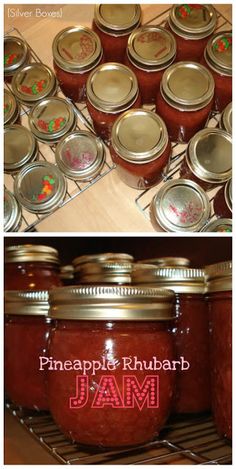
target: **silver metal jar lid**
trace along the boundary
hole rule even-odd
[[[67,101],[62,98],[54,97],[49,97],[42,100],[32,108],[29,114],[29,126],[31,131],[37,139],[45,143],[54,144],[58,142],[63,137],[68,133],[73,130],[76,124],[76,116],[72,105]]]
[[[126,284],[131,284],[131,272],[134,264],[126,261],[112,261],[110,260],[102,262],[90,262],[82,264],[79,273],[79,283],[84,283],[88,284],[93,283],[98,283],[103,284],[103,283]]]
[[[13,124],[14,125],[4,126],[4,172],[16,172],[20,170],[24,165],[33,161],[37,158],[38,152],[38,146],[36,141],[34,137],[30,131],[25,127],[21,125]]]
[[[136,4],[101,4],[95,6],[94,15],[94,20],[98,28],[107,33],[108,34],[117,36],[130,34],[129,33],[140,24],[141,18],[141,9],[140,5]]]
[[[204,38],[212,34],[216,26],[217,18],[216,12],[213,6],[205,4],[200,5],[192,4],[180,4],[176,5],[173,5],[168,20],[170,28],[178,35],[186,39],[196,40]]]
[[[76,272],[80,271],[83,264],[92,263],[97,263],[110,261],[115,262],[126,262],[130,263],[134,261],[134,259],[132,255],[125,253],[113,253],[107,252],[109,253],[102,253],[87,255],[79,256],[74,259],[73,259],[72,263],[74,266],[75,272]]]
[[[64,265],[60,267],[60,274],[59,274],[61,279],[64,280],[74,280],[74,268],[73,266],[68,264],[69,265]]]
[[[232,212],[232,179],[230,179],[226,184],[225,186],[224,193],[226,203],[230,211]]]
[[[33,262],[47,262],[55,264],[59,264],[59,256],[58,251],[54,248],[50,246],[45,245],[27,244],[19,245],[8,246],[5,251],[5,257],[4,259],[5,263],[12,263]]]
[[[139,260],[137,263],[138,265],[143,264],[153,265],[165,267],[188,267],[190,264],[190,259],[182,257],[164,256],[162,257],[152,258],[143,260]]]
[[[200,64],[195,62],[182,61],[173,64],[163,73],[160,90],[163,97],[172,107],[184,111],[191,111],[200,109],[206,106],[213,98],[215,86],[213,76],[207,69],[207,68]]]
[[[33,63],[26,66],[19,70],[14,76],[12,82],[12,90],[17,99],[24,104],[31,106],[36,103],[40,101],[45,97],[54,95],[56,91],[57,84],[55,76],[52,70],[47,66],[43,64],[39,63]]]
[[[208,219],[210,214],[210,202],[207,195],[199,185],[193,181],[182,179],[167,181],[153,198],[151,205],[151,212],[157,222],[165,231],[178,232],[193,232],[200,231]]]
[[[211,38],[209,40],[205,49],[204,55],[207,63],[213,70],[223,75],[232,76],[232,32],[228,31],[223,31],[225,32],[220,31]]]
[[[62,203],[64,199],[66,191],[66,180],[58,168],[53,164],[43,161],[40,161],[32,163],[25,166],[17,175],[14,182],[14,191],[17,198],[21,205],[26,208],[29,212],[36,213],[47,213],[59,207]]]
[[[102,57],[103,53],[100,39],[97,34],[90,29],[84,26],[77,26],[73,27],[68,27],[59,32],[54,39],[52,47],[53,58],[56,64],[62,69],[71,73],[81,73],[86,72],[98,65]]]
[[[154,112],[142,109],[131,109],[118,117],[113,126],[112,131],[111,144],[116,153],[124,160],[137,164],[142,164],[147,163],[160,157],[166,148],[169,140],[166,126],[163,120]]]
[[[21,224],[21,218],[22,216],[21,209],[16,199],[12,193],[6,189],[4,189],[4,231],[7,232],[13,232],[18,231],[19,228]]]
[[[228,218],[219,218],[219,219],[211,221],[205,225],[201,231],[204,232],[226,232],[231,233],[232,231],[232,220]]]
[[[42,290],[22,291],[24,290],[14,290],[8,291],[6,290],[4,294],[5,300],[5,314],[9,315],[40,316],[48,316],[49,312],[49,303],[48,301],[49,295],[48,291]],[[22,348],[24,345],[22,343]]]
[[[14,124],[17,120],[19,116],[19,107],[17,102],[13,94],[8,90],[4,88],[4,125],[7,125]]]
[[[196,133],[189,142],[186,153],[186,161],[191,171],[200,179],[212,183],[221,183],[227,181],[232,175],[232,138],[228,133],[223,130],[219,129],[205,128]]]
[[[58,288],[50,291],[49,304],[50,302],[50,312],[49,314],[51,318],[69,320],[107,320],[130,321],[161,321],[173,319],[175,313],[173,308],[174,294],[172,291],[156,288],[117,286],[96,286],[86,285],[84,286]]]
[[[15,36],[4,36],[4,72],[5,76],[10,76],[14,75],[17,71],[27,63],[29,59],[29,50],[26,42],[20,38]]]
[[[221,116],[220,125],[220,127],[230,134],[232,135],[232,102],[228,104],[224,110]]]
[[[207,284],[206,289],[207,293],[210,293],[226,291],[232,291],[232,261],[226,261],[206,266],[205,269]]]
[[[133,31],[129,37],[127,48],[127,55],[132,63],[139,68],[150,71],[156,71],[161,70],[169,66],[174,61],[176,54],[176,42],[174,36],[168,31],[160,26],[148,25],[149,26],[144,26]]]
[[[69,178],[80,181],[89,181],[95,178],[101,171],[105,161],[105,151],[104,146],[101,140],[93,134],[87,131],[83,131],[75,131],[61,139],[58,145],[57,145],[55,154],[56,162],[60,170]]]
[[[139,92],[137,79],[134,73],[129,68],[124,65],[116,63],[105,63],[105,64],[98,66],[95,70],[91,72],[87,81],[87,97],[89,101],[95,108],[104,112],[115,113],[124,111],[133,104],[136,100]]]

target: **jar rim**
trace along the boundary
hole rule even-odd
[[[4,294],[5,302],[5,308],[4,313],[8,315],[31,316],[48,316],[49,312],[49,301],[48,303],[49,296],[49,292],[45,290],[23,290],[6,290]]]
[[[207,293],[215,292],[230,291],[232,290],[232,261],[228,260],[230,261],[225,261],[209,265],[205,267],[206,277],[207,282],[206,289]]]
[[[133,256],[127,253],[122,253],[104,252],[106,253],[101,253],[85,255],[79,256],[73,259],[72,263],[74,267],[75,271],[76,271],[80,270],[80,266],[85,263],[94,262],[105,262],[111,260],[109,261],[120,262],[133,262],[134,260]]]
[[[141,8],[139,4],[125,5],[127,4],[115,4],[111,5],[107,4],[101,4],[95,5],[94,14],[94,20],[97,27],[102,31],[110,35],[120,36],[124,35],[128,35],[131,31],[139,25],[141,20]],[[130,9],[128,22],[126,17],[125,19],[125,10],[127,10],[127,6]],[[119,18],[119,22],[117,22],[118,16]],[[117,21],[115,23],[114,19]]]
[[[172,6],[168,20],[168,24],[175,34],[186,39],[197,40],[202,39],[212,34],[216,26],[217,18],[216,10],[213,6],[208,4],[200,5],[200,8],[194,8],[193,9],[194,5],[178,5],[180,4]],[[179,13],[181,13],[180,8],[185,8],[184,16]],[[184,21],[181,20],[182,16],[183,16]]]
[[[25,65],[29,58],[29,51],[27,43],[22,39],[19,37],[6,35],[4,38],[4,74],[7,76],[11,76],[15,74],[19,69]],[[7,66],[5,63],[6,58],[5,53],[5,47],[7,43],[11,43],[11,54],[15,54],[17,60]]]
[[[136,263],[139,265],[141,264],[170,267],[178,267],[176,266],[183,267],[188,267],[190,264],[190,259],[184,257],[170,256],[163,256],[161,257],[151,258],[137,261]]]
[[[232,76],[232,31],[220,31],[211,37],[208,42],[204,52],[204,57],[206,62],[210,68],[219,73],[226,76]],[[226,47],[222,46],[222,52],[221,49],[221,45],[227,43],[229,47],[225,46]]]
[[[57,86],[56,78],[53,72],[47,65],[40,63],[35,62],[22,67],[14,76],[12,82],[12,90],[15,96],[21,103],[31,106],[36,103],[40,101],[45,97],[55,95]],[[37,80],[32,85],[31,73],[33,78],[37,75]]]
[[[50,246],[42,245],[26,244],[21,245],[14,245],[6,247],[5,252],[5,263],[31,262],[47,262],[59,264],[59,255],[58,250]]]

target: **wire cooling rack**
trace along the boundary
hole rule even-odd
[[[227,440],[221,439],[217,434],[211,416],[207,415],[196,417],[173,419],[165,426],[161,433],[159,438],[152,442],[136,447],[131,447],[122,449],[108,450],[86,447],[72,442],[65,437],[53,420],[49,412],[41,412],[23,411],[8,402],[7,409],[30,434],[61,464],[79,465],[98,464],[142,465],[161,464],[185,465],[187,464],[200,465],[217,464],[215,465],[231,464],[232,454],[232,449],[230,444]]]

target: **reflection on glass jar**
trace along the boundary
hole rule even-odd
[[[4,88],[4,125],[9,125],[17,123],[20,124],[20,109],[18,104],[13,94],[8,90]]]
[[[22,219],[22,215],[20,206],[12,193],[6,189],[4,189],[4,232],[14,232],[18,231],[21,225]]]
[[[29,49],[27,44],[24,40],[19,37],[13,36],[8,36],[8,35],[4,37],[4,80],[9,83],[11,82],[14,75],[24,66],[29,62],[30,58],[30,54]]]
[[[15,96],[21,103],[26,105],[30,107],[44,98],[55,95],[57,86],[56,78],[52,70],[47,66],[41,63],[32,63],[32,64],[25,66],[18,71],[14,76],[12,82],[12,90]]]
[[[12,125],[6,126],[4,128],[4,172],[14,173],[20,170],[24,165],[33,161],[37,158],[38,154],[38,146],[36,140],[30,131],[26,127],[16,124]]]
[[[217,193],[214,198],[213,205],[215,214],[219,217],[227,218],[231,218],[232,216],[232,179],[230,179]]]

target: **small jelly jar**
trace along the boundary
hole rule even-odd
[[[212,5],[180,4],[182,5],[173,5],[166,26],[175,36],[177,47],[177,55],[176,60],[180,61],[191,60],[198,62],[201,58],[210,35],[212,34],[216,26],[217,20],[216,11]]]
[[[48,391],[50,410],[55,421],[68,438],[83,444],[102,447],[118,447],[143,444],[154,439],[159,433],[167,419],[170,412],[174,388],[175,371],[161,369],[154,371],[134,366],[128,368],[123,358],[131,359],[135,357],[149,363],[156,356],[159,361],[174,359],[173,338],[168,330],[168,325],[173,317],[174,292],[157,289],[120,286],[87,286],[65,287],[52,291],[50,295],[50,317],[56,320],[56,326],[51,335],[48,355],[64,363],[69,358],[72,362],[79,358],[81,362],[104,362],[104,369],[97,369],[94,374],[91,368],[86,372],[86,376],[74,369],[47,371]],[[79,374],[88,381],[84,393],[85,401],[78,398],[76,388],[76,378]],[[152,397],[148,405],[147,394],[150,390],[150,374],[152,378]],[[126,379],[132,397],[126,401],[127,388]],[[156,391],[159,386],[159,404],[155,401],[157,396]],[[145,391],[140,393],[146,379]],[[107,384],[102,386],[104,378]],[[95,406],[98,398],[99,404]]]
[[[161,257],[146,259],[137,261],[137,265],[144,264],[148,264],[165,267],[188,267],[191,263],[190,259],[184,257],[180,257],[164,256],[165,257]]]
[[[141,9],[140,5],[130,4],[101,4],[95,6],[93,25],[93,29],[100,38],[104,52],[105,60],[108,62],[123,62],[125,57],[126,48],[129,36],[132,31],[140,25],[141,19]]]
[[[216,194],[214,198],[213,205],[215,214],[219,217],[224,218],[231,218],[232,216],[232,179],[230,179]]]
[[[18,71],[14,76],[12,82],[12,90],[16,98],[20,103],[24,104],[29,107],[39,102],[44,98],[55,95],[57,86],[56,78],[52,70],[47,66],[43,64],[39,63],[32,63],[32,64],[25,66]]]
[[[151,221],[155,229],[160,230],[175,232],[195,232],[200,231],[208,220],[210,215],[210,202],[208,196],[198,184],[192,181],[185,179],[179,179],[175,180],[171,180],[165,183],[152,199],[150,210]]]
[[[75,279],[77,284],[108,284],[126,285],[131,283],[131,275],[133,263],[125,261],[117,261],[105,260],[107,261],[93,262],[83,263],[79,268],[78,272],[76,271]]]
[[[4,81],[10,83],[14,75],[23,67],[29,62],[30,58],[30,54],[28,46],[26,42],[22,39],[18,37],[14,36],[5,36],[4,39]]]
[[[57,250],[49,246],[24,244],[25,245],[10,246],[6,248],[5,255],[5,271],[4,286],[5,290],[15,290],[18,288],[29,291],[30,290],[50,289],[61,286],[63,285],[59,277],[59,259]]]
[[[10,173],[14,173],[20,170],[24,165],[33,161],[37,158],[38,154],[38,146],[36,140],[28,128],[17,124],[6,126],[4,128],[4,172]]]
[[[48,339],[51,327],[51,321],[48,317],[49,304],[48,303],[48,291],[5,291],[5,385],[7,396],[16,405],[29,409],[40,410],[44,410],[48,409],[48,402],[45,378],[47,374],[39,369],[40,366],[39,357],[45,357]]]
[[[212,222],[207,223],[201,231],[204,232],[223,232],[232,233],[232,219],[226,218],[219,218],[219,219],[211,221]]]
[[[222,184],[231,178],[232,174],[232,137],[226,132],[220,129],[205,128],[196,133],[189,143],[186,151],[186,155],[180,167],[180,177],[193,180],[199,184],[203,189],[208,190],[215,188],[217,184]]]
[[[86,95],[86,82],[91,71],[93,69],[101,63],[103,56],[103,52],[100,40],[97,34],[85,26],[78,26],[74,27],[69,27],[59,32],[56,36],[53,42],[52,49],[54,64],[54,70],[64,95],[76,102],[81,102],[85,101]]]
[[[22,214],[20,206],[16,199],[12,193],[6,189],[4,189],[4,232],[15,232],[19,230],[21,225],[22,219]]]
[[[232,135],[232,102],[228,104],[224,110],[221,116],[220,124],[220,128],[221,128],[227,132]]]
[[[4,88],[4,125],[9,125],[17,123],[20,124],[20,109],[18,104],[13,94],[8,90]]]
[[[170,32],[159,26],[149,25],[135,30],[130,36],[128,42],[125,64],[133,70],[138,80],[140,92],[143,104],[148,104],[155,103],[157,93],[159,90],[161,79],[165,69],[174,61],[176,54],[176,45],[174,37]]]
[[[217,431],[221,437],[232,439],[232,261],[226,261],[206,267],[207,291],[206,297],[209,309],[210,350],[211,380],[212,410]]]
[[[210,390],[209,346],[208,313],[207,306],[204,296],[205,287],[204,270],[184,267],[176,267],[154,266],[142,264],[140,265],[136,264],[133,269],[132,276],[132,284],[145,287],[155,287],[169,289],[175,292],[175,308],[176,318],[171,325],[170,329],[173,335],[175,344],[176,359],[179,360],[181,356],[190,364],[189,369],[181,370],[177,371],[176,378],[176,386],[173,404],[173,412],[178,413],[196,413],[208,411],[211,405]]]
[[[232,33],[228,31],[224,32],[220,31],[211,38],[206,46],[202,63],[209,69],[213,76],[215,83],[215,90],[214,109],[217,111],[222,112],[227,105],[232,101]]]
[[[160,90],[157,96],[156,105],[156,111],[163,119],[166,124],[171,141],[182,142],[187,142],[194,136],[196,132],[203,128],[212,109],[214,92],[214,80],[207,68],[199,64],[192,62],[179,62],[170,66],[164,73],[161,81]]]
[[[116,121],[113,126],[110,151],[113,162],[117,165],[117,171],[122,181],[126,184],[137,189],[142,189],[150,187],[156,184],[167,170],[171,153],[171,146],[165,124],[161,118],[154,112],[142,109],[133,109],[121,115]]]
[[[137,108],[141,106],[141,101],[137,79],[133,71],[121,64],[115,63],[107,63],[96,68],[90,75],[87,82],[87,107],[93,122],[94,127],[97,134],[107,141],[109,141],[111,136],[112,126],[119,115],[130,108]]]

